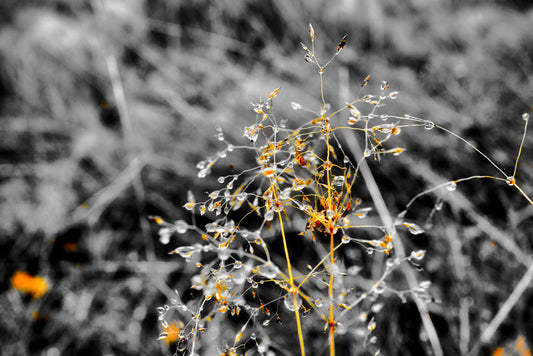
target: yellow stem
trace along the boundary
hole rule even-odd
[[[527,131],[528,122],[527,119],[524,126],[524,130],[521,142],[519,149],[519,151],[516,158],[515,165],[512,177],[515,178],[518,166],[518,164],[521,154]]]
[[[334,271],[333,269],[335,261],[334,254],[335,247],[334,244],[334,235],[332,231],[330,231],[330,250],[329,254],[330,258],[330,278],[328,288],[328,294],[330,303],[329,310],[329,317],[328,321],[329,327],[329,336],[330,352],[330,356],[334,356],[335,354],[334,340],[335,326],[333,295]],[[332,224],[332,221],[330,219],[329,224]]]
[[[289,276],[290,290],[293,297],[294,310],[296,319],[298,335],[300,345],[301,355],[305,356],[305,347],[303,337],[299,313],[299,307],[296,295],[298,294],[298,289],[294,287],[294,282],[291,264],[289,254],[284,228],[283,221],[281,213],[281,209],[279,209],[278,214],[280,225],[284,250],[286,259]]]

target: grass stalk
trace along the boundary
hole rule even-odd
[[[299,312],[299,307],[297,299],[298,289],[295,287],[292,269],[286,237],[285,232],[281,210],[278,210],[278,215],[282,237],[283,246],[286,260],[289,278],[290,289],[293,299],[294,310],[297,326],[298,337],[302,356],[305,356],[305,343],[304,343]]]

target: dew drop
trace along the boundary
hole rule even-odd
[[[346,155],[343,159],[343,163],[346,164],[348,164],[350,161],[348,157]]]
[[[339,186],[343,186],[345,181],[345,177],[343,176],[336,176],[333,181],[334,185]]]
[[[435,124],[431,121],[427,120],[424,123],[424,127],[426,130],[430,130],[434,128]]]
[[[293,110],[297,110],[302,109],[302,106],[298,103],[294,102],[290,102],[291,107]]]
[[[264,217],[265,220],[268,221],[272,221],[274,217],[274,211],[272,210],[268,210],[270,211],[267,211]]]
[[[197,252],[197,248],[196,248],[192,246],[181,246],[170,252],[169,254],[178,254],[182,257],[184,258],[188,258],[192,256],[193,253]]]
[[[408,228],[408,230],[411,234],[416,235],[423,233],[424,233],[424,230],[417,225],[413,223],[403,223],[402,225]]]
[[[224,183],[225,177],[220,176],[219,178],[218,176],[217,182],[221,184]]]
[[[356,107],[352,106],[350,106],[349,109],[351,116],[352,114],[352,119],[359,120],[361,117],[361,112]]]
[[[377,294],[382,294],[384,293],[386,289],[386,285],[385,282],[381,282],[375,286],[373,290],[374,293]]]
[[[170,335],[166,332],[161,332],[159,335],[158,340],[161,340],[166,338]]]
[[[389,269],[396,267],[400,264],[400,260],[397,258],[390,258],[392,259],[388,259],[386,263],[386,267]]]
[[[410,255],[409,259],[421,260],[425,257],[426,251],[424,250],[420,250],[416,251],[412,251]]]
[[[381,116],[380,114],[380,118],[384,121],[387,121],[389,117],[390,116],[386,114],[382,114]]]
[[[349,125],[353,125],[357,123],[361,119],[351,116],[347,119],[347,121]]]
[[[255,333],[253,333],[250,335],[250,339],[252,340],[256,340],[257,336]]]
[[[182,234],[186,232],[187,232],[188,228],[188,224],[183,220],[179,220],[175,222],[176,230],[177,233]]]
[[[383,303],[375,303],[377,304],[373,304],[371,308],[371,311],[375,313],[378,313],[383,309],[384,305]]]
[[[371,207],[367,207],[369,208],[364,208],[356,210],[355,213],[355,214],[357,217],[362,219],[365,218],[372,209]]]
[[[326,216],[328,219],[332,219],[335,215],[335,212],[333,210],[329,209],[326,212]]]
[[[529,119],[529,115],[528,113],[524,113],[522,116],[522,118],[524,121],[528,121]]]
[[[394,100],[395,99],[397,98],[399,93],[396,91],[394,91],[389,94],[389,98]]]
[[[323,300],[321,299],[316,299],[314,302],[315,307],[319,308],[323,306]]]
[[[456,182],[452,181],[453,182],[449,182],[446,188],[449,191],[455,191],[457,186]]]
[[[161,228],[158,233],[159,235],[159,241],[163,244],[165,245],[169,243],[172,232],[170,228],[164,227],[166,228]]]
[[[432,281],[427,280],[426,281],[422,281],[419,283],[419,287],[425,290],[429,289],[432,283],[430,282]]]
[[[208,163],[204,160],[203,161],[199,161],[196,165],[196,168],[200,170],[206,168],[207,164]]]
[[[342,243],[345,244],[349,243],[351,240],[352,239],[348,236],[347,235],[343,235],[342,239]]]
[[[284,300],[284,306],[290,311],[295,311],[295,306],[293,294],[289,293],[285,295]],[[302,302],[301,298],[297,293],[295,297],[296,298],[296,302],[298,310],[300,307]]]
[[[506,179],[506,183],[510,186],[514,186],[516,182],[515,178],[512,176],[508,176]]]
[[[207,175],[207,170],[208,172],[207,168],[204,168],[199,171],[197,176],[199,177],[197,178],[205,178]]]

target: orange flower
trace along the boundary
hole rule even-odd
[[[165,339],[164,337],[164,342],[168,345],[172,343],[177,341],[179,338],[179,333],[183,328],[183,324],[179,321],[177,325],[174,321],[171,324],[166,327],[164,331],[169,335]]]
[[[31,294],[34,299],[40,298],[42,296],[48,291],[49,287],[46,281],[42,277],[36,276],[32,276],[25,272],[18,271],[12,276],[11,281],[12,287],[24,293]]]

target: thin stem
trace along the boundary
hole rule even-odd
[[[328,254],[310,271],[304,279],[305,280],[301,281],[297,288],[300,289],[305,282],[311,277],[316,270],[317,269],[331,256]],[[342,246],[343,244],[342,242],[335,246],[334,250],[336,250]]]
[[[503,170],[486,155],[471,143],[462,137],[446,128],[439,125],[434,126],[446,132],[462,141],[473,149],[478,153],[481,155],[488,161],[505,177],[507,176]]]
[[[331,261],[330,270],[330,279],[328,288],[329,300],[330,298],[329,333],[330,356],[335,356],[335,347],[334,338],[335,328],[333,304],[333,284],[334,280],[333,267],[335,262],[334,253],[335,248],[334,243],[334,236],[333,232],[330,232],[330,263]]]
[[[457,184],[466,181],[476,179],[491,179],[503,181],[507,180],[502,178],[492,176],[480,175],[475,175],[450,181],[437,185],[415,195],[406,205],[405,210],[408,210],[415,201],[421,197],[447,186],[448,186],[452,183]]]
[[[529,120],[526,120],[524,128],[524,130],[521,142],[519,149],[519,151],[516,158],[515,165],[512,177],[515,178],[518,166],[518,164],[521,154],[527,131],[528,121]]]
[[[305,347],[301,325],[299,313],[299,307],[296,295],[300,292],[295,288],[293,274],[285,232],[284,227],[283,221],[282,210],[280,207],[278,190],[277,179],[278,179],[276,175],[271,182],[271,188],[272,188],[275,200],[275,204],[277,205],[277,210],[280,226],[282,237],[283,245],[287,266],[289,277],[290,290],[289,291],[292,295],[293,299],[293,303],[296,321],[297,325],[298,337],[300,345],[301,355],[305,356]],[[274,153],[273,158],[274,165],[276,165],[276,156]],[[274,134],[274,142],[277,142],[277,136],[275,131]]]
[[[305,347],[301,325],[299,313],[299,307],[298,302],[296,296],[298,293],[298,289],[294,287],[294,282],[291,264],[288,249],[284,228],[282,215],[281,214],[281,209],[279,209],[278,214],[280,225],[284,250],[286,259],[289,276],[290,289],[290,293],[292,294],[297,327],[301,353],[302,356],[305,356]]]

